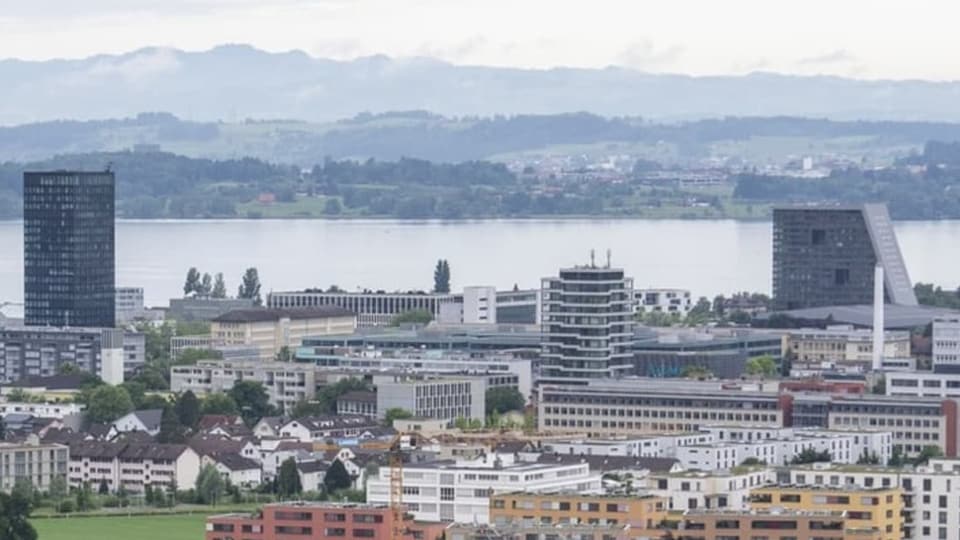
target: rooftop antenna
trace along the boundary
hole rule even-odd
[[[607,258],[606,264],[606,268],[611,268],[611,259],[612,253],[611,249],[608,248],[606,252],[606,260]]]
[[[592,249],[590,251],[590,263],[591,267],[595,267],[595,251],[596,250]]]

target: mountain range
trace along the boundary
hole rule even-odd
[[[896,81],[866,81],[827,76],[799,76],[759,73],[737,76],[700,77],[648,73],[617,67],[598,69],[525,69],[456,65],[428,58],[365,57],[347,61],[315,58],[301,51],[271,53],[245,45],[224,45],[206,51],[190,52],[165,48],[145,48],[123,54],[40,61],[0,60],[0,124],[7,125],[61,119],[127,118],[143,111],[168,111],[184,119],[202,121],[283,118],[318,122],[348,117],[367,111],[428,110],[445,116],[479,116],[556,113],[585,111],[605,116],[637,116],[659,120],[685,120],[709,117],[787,115],[839,119],[960,121],[960,82]]]

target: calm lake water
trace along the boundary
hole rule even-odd
[[[769,222],[650,220],[502,220],[453,222],[278,220],[119,221],[117,227],[117,285],[145,287],[147,305],[166,305],[168,298],[181,295],[185,272],[192,265],[204,272],[224,272],[230,293],[235,292],[245,267],[257,266],[265,292],[338,284],[342,288],[426,289],[432,286],[432,269],[438,257],[450,260],[454,291],[465,285],[538,287],[540,278],[554,274],[559,267],[588,262],[590,249],[596,249],[598,261],[604,260],[607,248],[612,250],[613,265],[624,268],[639,287],[679,287],[707,297],[744,290],[769,292],[771,285],[771,226]],[[896,229],[912,279],[955,288],[960,282],[960,221],[897,222]],[[0,301],[22,302],[22,223],[0,221]]]

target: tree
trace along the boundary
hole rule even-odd
[[[943,453],[939,446],[932,445],[928,445],[923,447],[917,457],[912,460],[912,465],[922,465],[927,463],[930,459],[942,457]]]
[[[799,464],[808,464],[818,462],[832,462],[832,456],[828,449],[821,452],[817,451],[811,447],[807,447],[798,454],[791,460],[790,464],[796,465]]]
[[[429,323],[433,320],[433,316],[431,312],[426,310],[410,310],[399,314],[394,317],[391,322],[391,326],[416,325],[425,325]]]
[[[158,443],[183,443],[185,440],[184,430],[173,407],[168,404],[163,409],[161,419],[160,430],[157,436]]]
[[[29,520],[32,509],[30,498],[14,491],[10,494],[0,493],[0,540],[35,540],[39,537]]]
[[[211,277],[209,273],[204,273],[201,280],[200,284],[197,289],[197,294],[201,296],[208,296],[211,294],[213,286]]]
[[[703,366],[689,365],[683,368],[680,373],[681,377],[697,379],[709,379],[714,377],[713,373],[707,368]]]
[[[215,504],[221,497],[224,491],[224,480],[213,464],[207,464],[201,468],[196,480],[196,491],[197,501],[201,504]]]
[[[192,267],[188,270],[183,289],[185,297],[186,296],[197,293],[199,289],[201,277],[199,272],[196,267]]]
[[[242,282],[238,290],[238,298],[245,299],[253,299],[254,305],[258,306],[262,305],[262,299],[260,293],[261,285],[257,269],[254,266],[246,270],[242,278]]]
[[[344,465],[340,459],[334,459],[324,476],[324,483],[327,493],[332,493],[344,489],[350,488],[352,484],[352,480]]]
[[[691,325],[706,323],[710,318],[712,310],[711,303],[706,297],[700,297],[697,303],[693,307],[687,315],[687,323]]]
[[[197,426],[200,416],[200,402],[192,391],[188,390],[178,396],[175,405],[175,409],[176,415],[181,425],[191,429]]]
[[[91,489],[88,482],[84,482],[76,494],[76,505],[78,511],[85,511],[93,509],[94,505]]]
[[[130,396],[126,389],[121,386],[113,386],[103,385],[94,389],[89,393],[85,403],[87,417],[90,421],[98,423],[109,423],[132,411],[134,406]]]
[[[291,351],[289,346],[283,345],[279,350],[276,355],[275,360],[279,362],[291,362],[293,359],[293,355]]]
[[[450,293],[450,269],[448,261],[444,259],[441,259],[437,261],[434,273],[434,292],[441,293]]]
[[[331,385],[324,386],[317,392],[316,399],[317,407],[321,414],[332,414],[336,413],[336,402],[339,397],[344,394],[351,391],[371,391],[371,387],[369,383],[363,379],[350,377],[339,381]],[[295,418],[301,415],[294,415]]]
[[[342,205],[339,198],[328,198],[325,203],[324,208],[324,215],[338,215],[342,213]]]
[[[101,479],[99,485],[98,489],[98,493],[101,495],[105,495],[109,493],[109,487],[107,482],[105,478]]]
[[[741,462],[739,466],[751,466],[766,465],[766,462],[755,457],[748,457]]]
[[[745,367],[746,373],[753,376],[770,377],[775,376],[778,372],[778,367],[775,359],[771,356],[760,356],[747,360]]]
[[[392,427],[394,420],[399,419],[408,419],[413,417],[413,414],[409,411],[405,409],[397,407],[388,409],[385,413],[385,424]]]
[[[263,417],[273,415],[277,410],[269,403],[269,395],[262,383],[253,381],[242,380],[235,383],[228,394],[234,401],[239,409],[241,415],[248,426],[252,426]]]
[[[525,400],[523,395],[516,388],[503,386],[499,387],[488,388],[485,393],[486,414],[489,415],[495,412],[501,414],[511,411],[522,410],[525,404]]]
[[[864,450],[857,460],[857,464],[864,465],[879,465],[880,461],[879,456],[875,453],[869,452],[865,449]]]
[[[213,286],[210,295],[212,298],[216,298],[221,299],[226,298],[226,287],[223,274],[218,272],[215,277]]]
[[[238,409],[237,404],[231,396],[221,392],[216,392],[208,395],[204,398],[201,409],[203,414],[218,414],[233,415],[238,413]]]
[[[328,413],[319,402],[312,400],[300,400],[289,411],[285,411],[292,418],[301,418],[309,416],[316,416],[323,415]]]
[[[68,486],[65,475],[57,474],[52,477],[48,489],[48,493],[49,497],[56,501],[59,501],[65,497],[68,493]]]
[[[292,457],[285,460],[281,465],[277,478],[277,492],[280,497],[288,497],[302,493],[302,486],[296,460]]]

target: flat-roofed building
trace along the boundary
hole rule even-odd
[[[845,365],[854,365],[869,369],[872,362],[873,343],[873,331],[869,329],[856,329],[850,325],[832,326],[825,329],[808,328],[789,331],[788,337],[788,350],[792,353],[794,365],[814,363],[819,364],[827,362]],[[909,358],[911,354],[911,346],[910,333],[906,331],[884,331],[884,339],[883,358]]]
[[[682,511],[707,508],[738,511],[750,508],[749,496],[752,489],[776,482],[776,472],[769,466],[744,466],[732,470],[714,471],[680,471],[653,473],[642,479],[639,487],[668,500],[668,509],[674,511]]]
[[[0,491],[9,493],[18,482],[26,482],[33,487],[42,492],[48,491],[52,481],[58,477],[66,480],[69,460],[69,450],[67,446],[59,444],[42,443],[36,435],[30,434],[23,442],[0,442],[0,462],[3,468],[0,477]]]
[[[211,338],[217,342],[227,346],[254,346],[259,348],[261,360],[273,360],[284,350],[288,351],[291,358],[306,337],[313,336],[343,334],[353,332],[356,328],[356,317],[353,312],[332,306],[283,309],[275,308],[258,308],[230,311],[211,320]]]
[[[263,384],[270,398],[270,402],[282,410],[291,410],[296,403],[314,398],[316,391],[316,375],[314,366],[287,362],[233,361],[201,361],[194,365],[171,366],[171,391],[176,392],[184,392],[188,390],[200,396],[218,392],[227,392],[239,381],[254,381]]]
[[[664,313],[671,314],[675,313],[681,316],[686,316],[693,308],[692,292],[685,289],[662,289],[650,288],[648,289],[635,289],[634,294],[635,301],[634,308],[636,313]]]
[[[835,430],[858,429],[890,431],[893,436],[893,451],[910,456],[918,455],[925,447],[932,446],[939,448],[944,455],[955,458],[958,454],[958,401],[951,399],[911,397],[896,397],[860,395],[833,396],[829,402],[828,427]]]
[[[629,538],[652,534],[667,516],[667,502],[663,497],[647,494],[621,495],[587,494],[572,492],[550,492],[532,493],[525,491],[495,494],[490,497],[490,523],[496,526],[525,523],[536,523],[550,525],[583,524],[590,525],[629,525],[635,536]]]
[[[435,418],[449,420],[464,418],[470,420],[482,420],[486,417],[485,396],[487,385],[485,379],[479,376],[466,377],[460,376],[443,377],[423,376],[396,376],[376,377],[376,399],[377,417],[384,419],[388,410],[397,408],[409,411],[414,417]]]
[[[933,320],[932,327],[932,367],[935,372],[940,373],[960,374],[960,315],[950,317],[938,317]]]
[[[886,537],[879,531],[868,529],[859,529],[852,525],[853,521],[843,512],[795,510],[766,510],[736,511],[708,509],[698,509],[685,512],[679,520],[677,534],[672,536],[678,540],[762,539],[767,540],[882,540]]]
[[[291,309],[325,307],[338,307],[357,315],[357,324],[362,327],[371,326],[389,326],[398,315],[412,311],[425,311],[431,314],[434,320],[440,319],[442,305],[457,303],[457,296],[451,293],[432,293],[420,291],[392,292],[367,290],[360,292],[307,290],[290,292],[271,292],[267,297],[267,306],[271,308]]]
[[[757,488],[751,492],[750,499],[751,508],[763,511],[782,509],[798,511],[831,512],[843,513],[846,518],[844,523],[845,529],[850,529],[881,532],[880,540],[901,540],[903,536],[902,491],[899,487],[885,487],[865,488],[854,485],[835,486],[789,485],[777,485]]]

